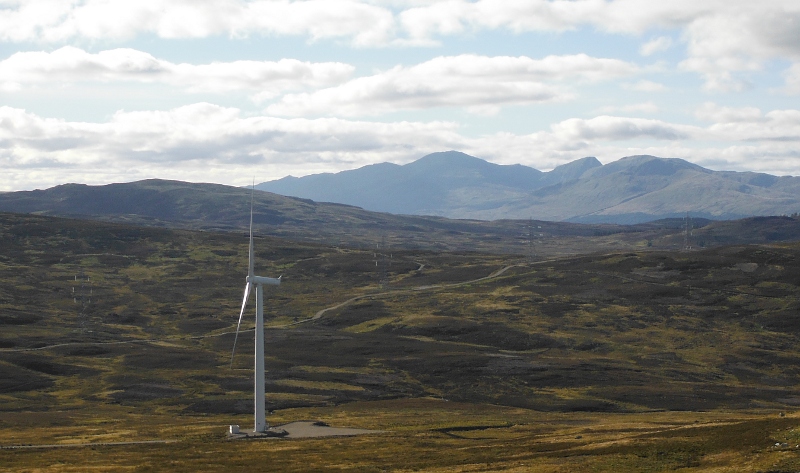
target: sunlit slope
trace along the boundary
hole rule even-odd
[[[339,404],[360,400],[428,397],[556,411],[632,412],[656,409],[785,408],[798,404],[800,260],[798,246],[739,246],[689,252],[618,253],[525,263],[516,258],[491,255],[397,251],[386,265],[371,251],[346,250],[258,237],[256,261],[262,272],[284,275],[284,285],[268,294],[267,393],[269,409]],[[246,263],[247,239],[238,234],[179,231],[46,218],[3,215],[0,263],[0,362],[3,410],[85,409],[118,404],[173,413],[248,413],[252,394],[251,339],[248,331],[230,369],[230,352]],[[81,274],[91,277],[91,301],[85,306],[74,301],[75,276]],[[347,304],[304,322],[321,311],[349,300]],[[384,267],[389,283],[381,287]]]

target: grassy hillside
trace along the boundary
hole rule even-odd
[[[348,248],[375,248],[378,243],[391,250],[426,250],[515,254],[536,259],[604,251],[639,251],[647,249],[681,249],[684,245],[682,217],[635,225],[583,224],[527,220],[501,220],[495,221],[457,220],[435,217],[396,215],[372,212],[355,207],[285,197],[265,192],[256,192],[254,223],[257,233],[296,241]],[[196,184],[177,181],[148,180],[131,183],[96,186],[69,184],[45,190],[0,194],[0,211],[90,219],[155,227],[216,231],[247,232],[251,193],[248,189],[211,184]],[[732,222],[692,219],[696,231],[690,244],[705,247],[735,243],[770,243],[780,241],[794,241],[800,238],[800,219],[784,217],[756,217]]]
[[[126,466],[144,471],[223,471],[229,456],[234,467],[249,467],[265,460],[288,471],[337,468],[343,471],[475,470],[544,471],[663,471],[686,467],[719,467],[718,471],[793,471],[799,466],[793,448],[800,440],[800,420],[791,413],[799,403],[800,245],[730,246],[690,252],[611,252],[526,263],[513,256],[398,250],[387,264],[388,284],[381,286],[374,253],[262,237],[256,240],[257,273],[284,277],[282,286],[267,293],[267,401],[272,422],[315,418],[331,423],[389,431],[365,438],[279,443],[223,442],[227,423],[250,424],[252,387],[252,314],[231,367],[230,353],[246,267],[247,239],[243,234],[182,231],[0,213],[0,446],[25,444],[170,440],[177,443],[66,449],[0,450],[0,466],[19,471],[117,470]],[[348,300],[348,304],[308,318]],[[75,275],[90,277],[81,286]]]
[[[366,211],[357,207],[286,197],[259,191],[254,194],[255,204],[254,226],[259,234],[333,246],[374,248],[377,242],[385,241],[392,248],[417,248],[433,250],[520,253],[527,251],[528,221],[510,221],[488,222],[473,220],[452,220],[438,217],[406,216]],[[161,180],[147,180],[132,183],[92,186],[69,184],[43,190],[0,194],[0,211],[81,218],[149,226],[214,231],[246,231],[249,220],[251,190],[212,184],[199,184]],[[603,234],[638,233],[636,229],[614,225],[583,225],[564,223],[536,222],[545,238],[568,237],[566,252],[587,247],[582,237]],[[542,250],[549,248],[562,252],[551,245],[542,245]],[[619,242],[626,246],[631,243]]]

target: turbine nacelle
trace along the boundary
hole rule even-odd
[[[258,276],[248,276],[246,279],[249,284],[274,285],[280,285],[281,278],[274,278]]]

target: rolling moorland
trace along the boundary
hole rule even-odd
[[[252,370],[252,325],[247,325],[231,366],[231,347],[246,269],[247,237],[242,231],[191,231],[16,214],[0,214],[0,447],[54,444],[62,448],[0,448],[0,468],[12,471],[216,471],[267,466],[286,471],[711,471],[787,472],[800,470],[800,339],[800,244],[791,241],[797,218],[751,219],[697,229],[693,238],[731,240],[691,251],[677,251],[658,239],[679,241],[680,229],[649,240],[639,237],[624,250],[525,258],[523,253],[438,251],[422,248],[393,248],[390,260],[368,249],[264,237],[255,238],[257,273],[283,276],[282,287],[268,292],[267,401],[272,424],[312,418],[334,425],[374,429],[384,432],[353,438],[230,442],[224,439],[228,423],[251,424]],[[630,233],[582,237],[586,242]],[[124,445],[129,441],[166,442]]]
[[[436,217],[396,215],[366,211],[357,207],[286,197],[266,192],[255,192],[254,229],[260,234],[333,246],[374,247],[375,243],[384,240],[392,247],[444,250],[518,253],[524,250],[529,232],[529,222],[509,221],[488,222],[475,220],[453,220]],[[151,226],[216,231],[247,231],[251,190],[214,184],[199,184],[162,180],[146,180],[131,183],[90,186],[78,184],[67,184],[44,190],[0,193],[0,211],[83,218]],[[583,243],[573,246],[574,238],[636,231],[635,241],[656,236],[661,226],[651,225],[634,228],[617,225],[600,225],[590,226],[553,222],[535,222],[541,234],[572,238],[561,242],[571,252],[583,247]]]
[[[678,250],[684,247],[684,218],[674,218],[633,225],[585,224],[531,220],[455,220],[439,217],[402,215],[372,212],[353,206],[318,202],[255,191],[255,233],[309,243],[354,248],[372,248],[381,243],[387,248],[510,254],[534,254],[545,257],[563,256],[601,251],[625,251],[649,248]],[[0,193],[0,211],[80,218],[157,227],[215,231],[247,231],[251,193],[248,189],[212,184],[202,184],[154,179],[129,183],[94,186],[67,184],[44,190]],[[753,217],[734,221],[713,221],[692,217],[692,245],[702,247],[746,243],[769,243],[796,239],[800,232],[800,220],[782,217]]]

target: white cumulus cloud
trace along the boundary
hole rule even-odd
[[[676,140],[687,139],[693,136],[697,131],[694,127],[669,123],[659,120],[610,116],[605,115],[589,119],[568,119],[552,126],[552,133],[565,139],[584,140],[603,140],[614,141],[647,138],[663,140]]]
[[[784,74],[786,85],[785,92],[789,94],[795,95],[800,94],[800,62],[799,62],[792,65]]]
[[[157,0],[5,0],[0,6],[0,41],[28,41],[61,42],[77,38],[98,39],[127,39],[144,34],[154,34],[162,38],[201,38],[214,36],[245,37],[253,35],[302,35],[312,40],[331,39],[343,39],[360,46],[385,45],[393,36],[394,18],[390,10],[365,2],[353,0],[308,0],[300,1],[278,0],[213,0],[209,1],[175,0],[168,2]]]
[[[640,54],[644,56],[649,56],[659,52],[665,51],[669,49],[672,44],[672,39],[667,36],[660,36],[662,37],[655,38],[647,42],[640,47]]]
[[[771,0],[767,2],[740,0],[676,0],[665,2],[646,0],[453,0],[431,1],[319,0],[213,0],[206,1],[176,0],[168,2],[157,0],[4,0],[0,5],[0,41],[62,43],[77,40],[121,40],[146,35],[155,35],[161,38],[181,38],[293,36],[305,37],[311,42],[327,40],[340,41],[359,47],[383,47],[395,45],[433,45],[441,38],[472,34],[479,31],[503,30],[515,33],[564,31],[590,28],[613,34],[642,36],[649,31],[673,30],[686,46],[687,57],[681,64],[682,69],[703,75],[708,91],[741,91],[749,86],[747,74],[764,68],[765,63],[772,59],[800,60],[800,3],[795,0]],[[644,42],[639,51],[646,56],[668,49],[673,43],[669,36],[663,35]]]
[[[716,123],[753,122],[757,122],[763,119],[761,110],[755,107],[743,107],[737,108],[720,106],[712,102],[707,102],[698,107],[694,115],[699,119],[707,122]]]
[[[652,102],[645,102],[641,103],[631,104],[616,106],[607,106],[597,110],[601,113],[606,114],[618,112],[629,113],[636,113],[653,114],[659,112],[659,107]]]
[[[638,73],[638,66],[616,59],[595,58],[582,54],[565,56],[549,56],[539,60],[526,57],[491,57],[471,55],[441,57],[410,67],[399,66],[371,76],[357,78],[338,86],[304,94],[289,94],[267,109],[268,113],[292,116],[337,114],[347,116],[374,115],[401,110],[414,110],[438,107],[464,107],[473,111],[485,111],[508,105],[524,105],[573,99],[573,93],[558,83],[569,81],[576,83],[606,80]]]
[[[760,113],[748,119],[745,114],[749,114],[750,110],[745,109],[742,114],[729,121],[716,123],[709,127],[709,131],[721,139],[730,140],[766,142],[771,141],[778,141],[786,143],[794,143],[795,147],[800,141],[800,110],[774,110],[761,115]]]
[[[739,5],[735,8],[720,8],[716,14],[697,18],[687,25],[684,33],[688,41],[688,58],[680,64],[683,69],[699,73],[706,79],[706,89],[722,91],[738,91],[751,87],[747,77],[739,74],[763,70],[765,61],[774,58],[800,59],[800,5],[796,2],[775,1],[764,5],[760,9],[758,4]]]
[[[664,84],[657,82],[646,80],[642,80],[632,84],[624,84],[623,86],[628,89],[643,92],[662,92],[667,90],[667,88]]]
[[[760,3],[742,0],[677,0],[666,2],[647,0],[450,0],[406,9],[400,15],[400,22],[409,36],[421,43],[440,37],[476,31],[502,29],[514,32],[563,31],[589,27],[614,34],[641,35],[651,30],[674,29],[680,33],[687,46],[687,59],[681,63],[682,69],[702,74],[708,90],[723,91],[742,90],[748,86],[747,79],[740,74],[761,70],[768,59],[779,58],[794,60],[800,57],[800,3],[795,0],[772,0]],[[639,52],[646,57],[673,45],[669,36],[660,36],[643,44]]]
[[[333,85],[349,78],[354,70],[353,66],[338,62],[313,63],[290,59],[275,61],[247,61],[217,62],[199,65],[183,63],[176,64],[133,49],[116,49],[91,53],[69,45],[51,52],[19,52],[0,62],[0,87],[12,90],[39,84],[59,84],[75,82],[98,82],[127,81],[149,83],[162,83],[180,87],[190,92],[225,92],[235,90],[243,90],[271,97],[286,90],[296,90],[308,87],[316,88]]]

